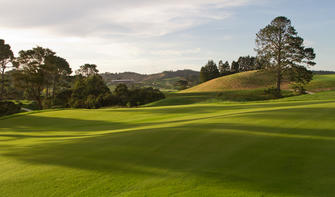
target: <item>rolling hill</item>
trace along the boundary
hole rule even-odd
[[[220,92],[238,90],[243,90],[262,89],[272,87],[276,85],[275,78],[270,74],[260,71],[251,71],[247,72],[243,72],[214,79],[182,91],[179,93],[190,93],[213,92]],[[326,74],[328,75],[315,74],[313,80],[306,87],[307,90],[312,91],[319,92],[317,91],[334,90],[335,88],[335,74]],[[289,81],[284,79],[282,85],[282,89],[289,89]]]
[[[113,82],[113,80],[122,80],[126,79],[129,80],[129,79],[133,80],[136,85],[138,86],[142,86],[158,88],[162,90],[174,90],[175,86],[175,82],[179,80],[183,80],[187,79],[189,81],[190,85],[195,85],[199,83],[199,72],[197,71],[189,70],[185,70],[169,71],[165,71],[161,73],[151,74],[141,74],[132,72],[114,73],[102,73],[101,75],[106,83],[110,86],[116,85]]]
[[[247,72],[243,72],[222,77],[211,80],[198,85],[193,87],[186,90],[181,91],[181,93],[189,93],[210,92],[220,92],[230,90],[242,90],[255,89],[269,87],[274,86],[275,82],[274,77],[267,73],[260,71],[249,71]],[[283,86],[287,88],[287,83],[284,83]]]

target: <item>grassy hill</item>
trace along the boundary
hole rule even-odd
[[[0,196],[216,196],[335,196],[335,173],[334,169],[335,135],[335,92],[324,92],[315,94],[270,101],[239,103],[209,103],[163,107],[131,108],[133,109],[65,110],[41,111],[20,114],[0,119]]]
[[[186,90],[181,91],[181,93],[190,93],[211,92],[221,92],[229,90],[245,90],[265,88],[275,86],[276,82],[271,74],[266,73],[261,71],[250,71],[248,72],[244,72],[222,77],[211,80],[193,87]],[[316,74],[312,82],[305,87],[310,91],[314,91],[335,90],[335,74],[324,75]],[[283,82],[282,87],[284,89],[289,89],[289,84],[287,80]]]
[[[274,86],[276,81],[275,81],[273,76],[267,73],[260,71],[251,71],[247,72],[243,72],[214,79],[198,85],[189,89],[181,91],[183,93],[209,92],[220,92],[228,90],[237,90],[254,89]]]
[[[307,85],[306,89],[309,89],[307,90],[317,92],[331,90],[335,90],[335,74],[329,74],[325,75],[314,75],[313,80]]]

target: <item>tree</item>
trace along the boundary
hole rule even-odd
[[[207,64],[203,67],[201,69],[200,74],[200,78],[201,82],[205,82],[206,81],[211,80],[220,76],[220,74],[218,69],[216,65],[213,60],[209,60]]]
[[[249,56],[239,57],[239,58],[237,62],[239,66],[238,71],[239,69],[239,72],[249,71],[257,69],[256,68],[256,58],[254,57],[252,57],[248,55]]]
[[[96,74],[97,75],[92,75],[87,77],[83,77],[82,75],[77,76],[77,78],[74,84],[71,97],[70,102],[69,102],[72,107],[79,108],[98,108],[102,106],[104,106],[104,99],[106,96],[111,94],[109,89],[105,83],[100,75]]]
[[[264,28],[259,31],[256,35],[256,51],[259,57],[263,58],[269,62],[267,68],[276,72],[277,90],[279,93],[281,89],[281,82],[285,71],[294,66],[312,66],[316,64],[312,61],[315,59],[315,54],[313,48],[305,48],[303,44],[304,40],[299,36],[295,29],[291,24],[291,21],[285,17],[281,16],[276,18],[268,25]]]
[[[209,77],[209,75],[206,68],[205,67],[201,67],[200,74],[200,83],[202,83],[208,81]]]
[[[99,71],[98,70],[96,65],[94,64],[86,64],[79,67],[81,68],[77,70],[76,73],[77,75],[81,75],[86,77],[92,75],[98,74]]]
[[[228,61],[227,60],[224,64],[222,60],[220,60],[218,64],[218,68],[220,73],[222,76],[226,75],[230,73],[230,66]]]
[[[299,94],[304,94],[306,91],[304,87],[307,84],[313,79],[313,72],[308,70],[303,66],[293,66],[289,71],[289,75],[291,83],[291,87]]]
[[[37,47],[30,50],[23,51],[23,50],[19,52],[19,56],[16,60],[18,64],[16,65],[15,80],[16,86],[25,90],[28,97],[34,99],[38,104],[40,109],[43,109],[42,99],[42,92],[47,83],[47,73],[46,58],[47,58],[56,54],[48,48]]]
[[[68,62],[63,58],[53,55],[52,56],[48,56],[45,61],[46,67],[47,72],[46,73],[48,83],[46,84],[48,85],[47,90],[47,96],[49,96],[49,85],[53,86],[52,87],[52,100],[54,101],[56,93],[57,93],[57,89],[60,89],[60,87],[65,86],[66,81],[68,77],[72,72],[72,71]]]
[[[175,87],[179,90],[183,90],[187,88],[188,86],[188,81],[186,80],[179,80],[175,83]]]
[[[235,73],[239,72],[239,66],[238,62],[234,61],[233,61],[231,65],[231,72]]]
[[[7,44],[6,45],[4,40],[0,39],[0,60],[1,78],[1,84],[0,95],[0,99],[3,99],[5,87],[5,71],[7,67],[8,64],[13,61],[14,56],[12,51],[10,45]]]

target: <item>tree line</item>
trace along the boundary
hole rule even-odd
[[[219,77],[237,73],[240,72],[250,71],[255,70],[259,70],[265,67],[265,62],[258,58],[249,55],[247,56],[243,56],[239,57],[237,61],[233,61],[231,64],[227,61],[223,63],[223,62],[224,61],[220,60],[217,65],[213,60],[209,60],[207,64],[201,68],[200,73],[200,82],[205,82]]]
[[[73,72],[67,60],[59,56],[53,51],[47,48],[43,48],[38,46],[29,50],[22,50],[18,53],[18,57],[14,57],[13,53],[9,44],[6,44],[4,40],[0,40],[0,61],[1,71],[0,86],[0,101],[11,99],[26,99],[35,101],[40,109],[56,107],[91,108],[96,108],[115,105],[126,106],[135,106],[144,104],[164,98],[164,94],[157,89],[149,88],[143,88],[129,89],[119,85],[114,92],[111,92],[102,78],[98,73],[99,72],[95,64],[88,64],[82,65],[79,69],[75,71],[75,75],[71,75]],[[2,106],[13,106],[7,102]],[[11,67],[11,71],[5,71]]]

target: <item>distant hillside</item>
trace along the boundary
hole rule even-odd
[[[197,85],[199,82],[199,74],[201,74],[197,71],[189,70],[179,70],[175,71],[165,71],[161,73],[151,74],[141,74],[133,72],[113,73],[105,73],[101,74],[101,75],[108,85],[115,85],[112,81],[119,80],[134,80],[134,83],[141,86],[149,86],[162,89],[174,89],[174,83],[179,80],[184,79],[182,80],[187,80],[189,81],[191,86],[193,85]]]

